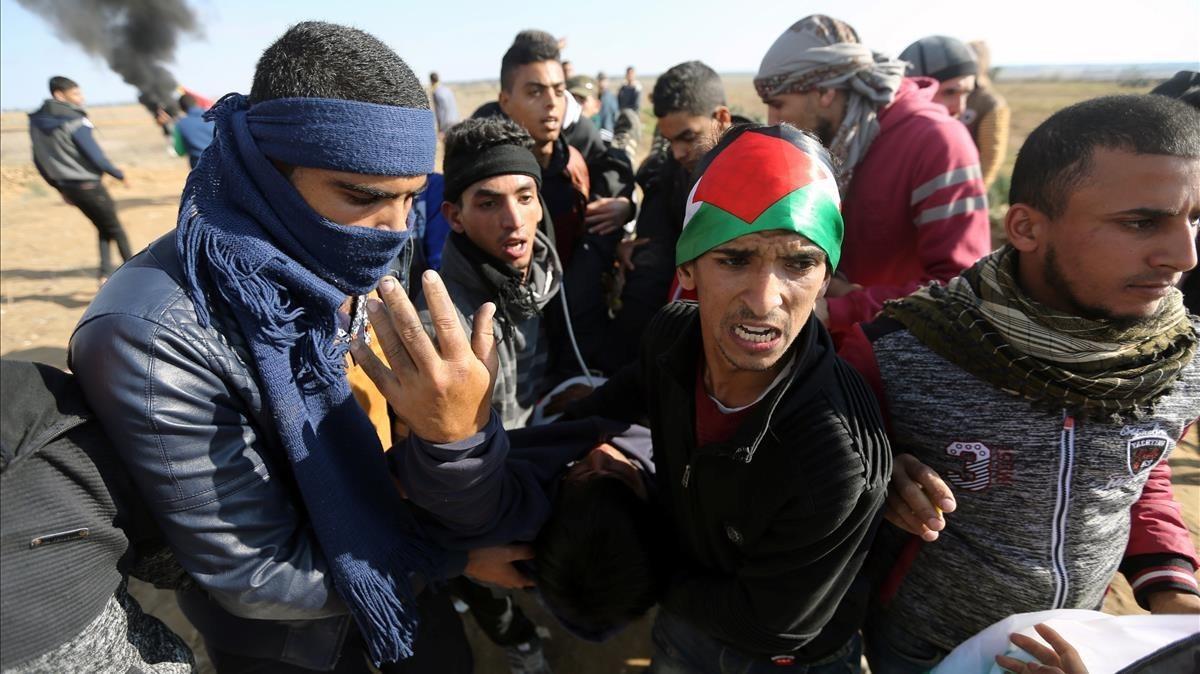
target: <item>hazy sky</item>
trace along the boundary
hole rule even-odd
[[[678,62],[699,58],[722,72],[753,72],[770,43],[790,24],[809,13],[827,13],[851,23],[870,47],[895,54],[917,38],[935,33],[988,41],[998,65],[1179,62],[1200,63],[1200,0],[1079,1],[1051,0],[1000,0],[989,3],[937,0],[855,0],[803,2],[680,0],[602,3],[571,1],[500,0],[367,2],[302,0],[245,2],[228,0],[193,0],[191,4],[203,27],[203,35],[183,37],[171,68],[179,82],[214,98],[231,90],[248,91],[256,57],[290,24],[311,18],[359,26],[390,44],[425,81],[430,70],[438,70],[444,81],[497,79],[500,58],[517,31],[535,26],[569,39],[564,56],[585,72],[600,70],[619,75],[629,63],[648,74],[660,72]],[[59,73],[81,82],[91,103],[133,101],[136,93],[102,62],[56,36],[46,23],[11,0],[0,0],[0,108],[32,108],[47,95],[46,80]],[[628,6],[638,6],[636,16],[629,16]]]

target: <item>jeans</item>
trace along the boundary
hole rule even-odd
[[[872,674],[924,674],[938,664],[949,652],[939,647],[909,633],[887,618],[886,614],[875,614],[867,623],[863,631],[866,655]]]
[[[760,656],[756,657],[744,654],[722,644],[685,621],[660,608],[652,633],[654,652],[648,674],[860,674],[861,641],[857,633],[838,651],[817,662],[788,664]]]
[[[104,277],[111,275],[116,268],[111,259],[111,244],[115,243],[123,260],[128,260],[132,255],[130,244],[116,213],[112,198],[103,184],[98,182],[66,183],[60,184],[60,191],[74,205],[81,210],[97,229],[99,238],[100,275]]]

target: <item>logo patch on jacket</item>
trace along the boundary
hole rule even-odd
[[[981,491],[987,488],[992,481],[991,468],[992,452],[984,443],[957,441],[952,443],[945,448],[945,453],[958,460],[958,464],[944,474],[945,480],[955,487],[969,491]]]
[[[1130,475],[1135,476],[1142,472],[1151,468],[1159,462],[1172,445],[1172,441],[1169,435],[1156,425],[1153,429],[1146,431],[1141,431],[1130,439],[1127,443],[1127,466]]]

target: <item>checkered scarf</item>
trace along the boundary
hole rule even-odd
[[[842,193],[846,192],[856,167],[879,132],[877,112],[892,102],[901,83],[907,64],[871,50],[860,43],[857,34],[851,26],[828,16],[814,15],[798,21],[779,37],[764,57],[754,81],[757,92],[764,101],[780,94],[807,92],[819,88],[845,89],[848,93],[846,113],[829,148],[838,165],[837,181]]]
[[[944,286],[930,285],[903,299],[886,303],[883,313],[903,323],[922,343],[954,364],[1004,390],[1052,408],[1066,408],[1079,415],[1103,420],[1145,416],[1159,397],[1167,393],[1196,352],[1198,339],[1178,291],[1172,290],[1152,317],[1131,326],[1080,317],[1052,310],[1025,295],[1016,282],[1016,251],[1007,245],[984,258]]]

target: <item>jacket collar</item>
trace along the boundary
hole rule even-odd
[[[730,440],[695,449],[697,453],[712,453],[730,455],[738,460],[749,463],[769,431],[776,414],[785,405],[790,408],[805,401],[821,389],[835,354],[829,334],[814,313],[782,358],[795,360],[789,375],[768,395],[757,403]],[[658,356],[658,363],[668,374],[674,383],[690,394],[689,401],[695,396],[696,367],[703,353],[699,314],[697,309],[687,315],[687,323],[679,325],[679,336],[665,353]],[[688,418],[694,425],[695,415],[694,408]]]

